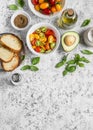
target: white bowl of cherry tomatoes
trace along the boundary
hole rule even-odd
[[[52,53],[56,51],[60,43],[60,34],[58,30],[57,30],[55,26],[54,26],[49,23],[41,23],[43,22],[36,24],[31,27],[28,32],[26,38],[26,42],[29,49],[32,53],[39,56],[52,54]]]
[[[65,0],[28,0],[28,4],[32,12],[39,17],[44,18],[48,18],[49,19],[57,16],[62,12],[65,2]]]

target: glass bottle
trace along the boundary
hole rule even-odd
[[[64,10],[61,16],[57,21],[58,26],[64,29],[70,29],[74,27],[77,21],[78,17],[77,13],[72,9],[70,8],[65,10]]]

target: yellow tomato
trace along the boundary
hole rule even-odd
[[[30,41],[31,41],[35,38],[34,35],[35,34],[30,34],[29,37]]]
[[[46,42],[47,40],[47,38],[45,37],[43,37],[39,39],[41,42]]]
[[[40,38],[38,34],[34,34],[34,38],[36,38],[38,40]]]
[[[33,49],[37,48],[35,47],[37,46],[32,46]]]
[[[40,8],[39,4],[38,4],[34,6],[35,10],[39,11],[40,9]]]
[[[62,10],[62,8],[61,4],[56,4],[56,10],[58,11]]]
[[[47,2],[42,3],[40,5],[40,9],[45,9],[49,7],[49,3]]]
[[[50,35],[48,38],[48,42],[51,43],[55,41],[55,39],[53,35]]]
[[[39,2],[40,4],[44,2],[44,0],[39,0]]]

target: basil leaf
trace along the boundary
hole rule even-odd
[[[66,63],[70,65],[71,64],[75,64],[75,60],[70,60]]]
[[[90,62],[87,58],[83,57],[81,57],[79,61],[86,62],[84,63],[89,63]]]
[[[10,5],[7,7],[11,10],[18,10],[18,7],[14,4]]]
[[[32,59],[31,62],[34,66],[35,65],[39,63],[40,61],[40,57],[36,57]]]
[[[58,68],[64,65],[65,64],[62,60],[61,62],[57,63],[55,67],[56,68]]]
[[[67,72],[69,71],[65,70],[63,72],[63,76],[67,75]]]
[[[21,70],[26,70],[30,69],[30,65],[26,65],[22,67]]]
[[[81,53],[89,55],[93,54],[93,52],[88,50],[82,50]]]
[[[81,25],[81,27],[87,26],[90,22],[91,20],[90,19],[86,19],[86,21],[85,19]]]
[[[84,67],[84,64],[79,62],[79,64],[78,62],[79,67]]]
[[[17,0],[17,2],[20,7],[24,7],[25,3],[24,0]]]
[[[61,61],[55,65],[55,68],[58,68],[62,66],[66,63],[67,59],[67,56],[69,55],[65,55],[62,59],[62,61]]]
[[[35,66],[31,65],[30,68],[31,71],[38,71],[39,69]]]
[[[25,55],[22,55],[21,57],[21,61],[23,61],[25,59]]]
[[[72,73],[73,72],[76,70],[76,66],[71,66],[67,65],[66,68],[67,71]]]

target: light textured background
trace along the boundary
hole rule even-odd
[[[0,72],[0,130],[93,130],[93,56],[87,56],[91,63],[86,65],[83,69],[78,68],[77,71],[72,74],[69,74],[65,77],[62,76],[62,72],[64,68],[56,69],[54,67],[56,63],[60,60],[65,52],[64,53],[60,44],[59,49],[52,56],[44,57],[46,58],[41,57],[41,60],[38,66],[40,70],[35,73],[30,71],[22,72],[23,80],[22,84],[18,86],[14,86],[10,84],[9,80],[11,73]],[[88,27],[93,27],[93,0],[66,0],[66,4],[64,9],[70,7],[74,8],[77,12],[79,16],[78,20],[77,25],[73,30],[79,32],[81,35],[82,40],[82,34]],[[21,36],[25,43],[26,32],[19,32],[15,30],[11,27],[10,21],[11,15],[14,13],[8,9],[7,6],[15,2],[15,0],[0,0],[0,33],[9,32],[17,34]],[[42,21],[46,21],[52,24],[55,24],[55,19],[50,20],[46,20],[39,18],[32,13],[29,9],[27,4],[24,9],[31,15],[32,21],[31,25]],[[88,49],[93,50],[93,48],[89,48],[85,46],[83,40],[82,43],[78,45],[78,47],[73,51],[69,53],[69,58],[73,57],[73,54],[80,53],[80,49]],[[20,67],[24,65],[28,63],[30,64],[30,61],[33,56],[26,48],[26,59],[19,68],[16,69],[15,72],[21,72]],[[91,18],[91,22],[90,25],[84,28],[79,28],[84,19]],[[61,35],[66,31],[59,29]]]

